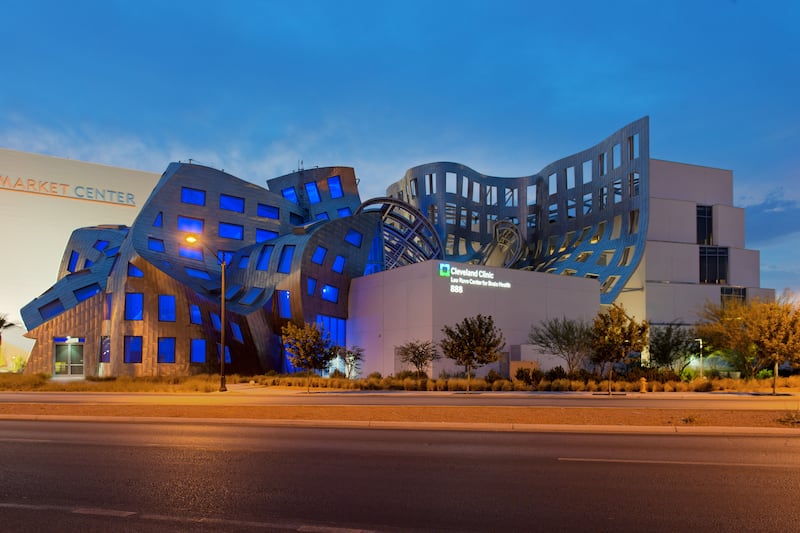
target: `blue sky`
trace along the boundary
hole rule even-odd
[[[2,19],[0,105],[0,147],[159,172],[171,161],[193,159],[257,183],[304,166],[346,165],[355,167],[363,198],[380,195],[410,167],[432,161],[457,161],[489,175],[516,176],[533,173],[552,161],[591,146],[620,127],[646,114],[651,117],[651,157],[734,170],[736,205],[747,209],[747,246],[762,250],[762,286],[800,290],[800,67],[800,3],[789,1],[726,0],[599,2],[356,0],[229,1],[0,0]]]

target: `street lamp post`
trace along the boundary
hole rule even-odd
[[[699,342],[700,354],[700,379],[704,378],[703,352],[703,339],[701,338],[696,338],[695,341]]]
[[[217,254],[217,259],[221,266],[221,274],[220,315],[221,323],[220,346],[220,383],[219,392],[227,392],[225,372],[225,365],[226,345],[225,341],[226,325],[226,257],[223,252],[222,254]],[[194,235],[190,235],[185,238],[187,243],[194,244],[199,244],[213,254],[214,252]]]

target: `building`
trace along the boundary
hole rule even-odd
[[[158,174],[11,150],[0,149],[0,211],[3,215],[3,259],[0,263],[0,313],[7,313],[10,321],[23,324],[19,310],[45,288],[56,282],[64,244],[74,229],[93,224],[130,225],[157,181]],[[27,358],[34,342],[24,336],[25,328],[11,328],[3,332],[2,352],[0,356],[0,370],[16,356]]]
[[[387,190],[387,197],[361,201],[353,168],[333,167],[302,170],[268,181],[266,189],[205,166],[175,162],[167,168],[131,225],[93,226],[74,231],[61,258],[57,284],[21,309],[30,338],[37,339],[26,371],[73,375],[179,375],[216,369],[223,356],[230,372],[293,371],[280,345],[280,330],[288,321],[320,323],[335,344],[365,347],[364,371],[397,372],[394,347],[413,339],[438,341],[442,326],[476,314],[492,314],[505,335],[509,354],[504,364],[522,355],[530,324],[552,317],[591,318],[602,305],[620,302],[636,317],[659,323],[689,321],[708,298],[770,296],[772,291],[759,288],[758,252],[744,249],[743,210],[732,207],[732,173],[649,159],[649,120],[643,117],[593,147],[550,164],[537,174],[516,178],[489,177],[457,163],[433,163],[412,168]],[[189,235],[199,238],[200,244],[185,241]],[[431,371],[448,371],[444,362]]]

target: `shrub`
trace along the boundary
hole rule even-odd
[[[487,384],[491,385],[495,382],[499,380],[504,379],[502,375],[498,372],[497,373],[494,369],[490,369],[484,379],[485,379]]]
[[[548,381],[562,380],[567,378],[567,374],[565,370],[560,366],[556,366],[556,367],[549,370],[545,372],[544,376]]]
[[[379,380],[382,379],[382,376],[380,372],[372,372],[366,377],[369,379],[375,379]]]

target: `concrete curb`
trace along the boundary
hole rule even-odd
[[[544,433],[638,434],[656,435],[673,434],[689,435],[770,436],[800,437],[800,428],[745,427],[715,426],[642,426],[596,425],[539,424],[488,423],[388,421],[309,420],[263,419],[150,417],[114,416],[70,416],[48,415],[0,415],[0,420],[20,421],[78,422],[208,425],[314,428],[367,429],[441,431]]]

